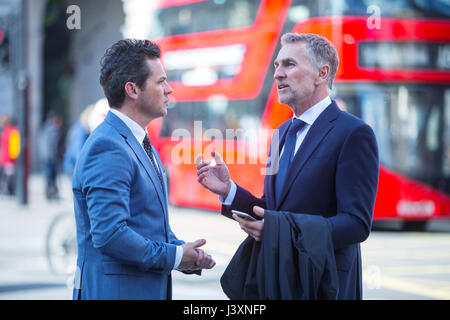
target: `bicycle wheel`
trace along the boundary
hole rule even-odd
[[[56,216],[52,221],[49,227],[46,238],[46,256],[50,269],[54,274],[61,275],[67,275],[73,273],[76,265],[77,250],[76,233],[76,227],[74,217],[72,213],[63,213]]]

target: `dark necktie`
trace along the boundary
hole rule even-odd
[[[285,141],[284,146],[284,150],[282,155],[279,161],[278,172],[276,176],[276,183],[275,188],[277,205],[279,203],[281,195],[289,169],[291,163],[294,155],[295,146],[297,138],[297,133],[306,123],[300,119],[294,118],[288,130]]]
[[[163,191],[164,193],[164,186],[162,178],[161,173],[155,161],[153,154],[153,152],[148,135],[146,134],[144,139],[143,142],[144,149],[146,152],[157,174]]]

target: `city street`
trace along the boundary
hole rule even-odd
[[[350,277],[360,269],[364,300],[414,300],[450,300],[450,0],[431,1],[349,0],[333,1],[251,0],[111,0],[105,1],[0,0],[0,300],[72,300],[73,286],[84,282],[83,292],[100,289],[98,296],[125,297],[167,297],[156,284],[117,262],[131,263],[125,253],[139,260],[156,255],[141,253],[142,237],[152,240],[165,239],[157,230],[167,229],[167,217],[160,212],[165,170],[170,190],[169,223],[176,236],[187,242],[206,239],[203,249],[217,262],[214,268],[192,276],[175,270],[171,274],[173,298],[183,304],[231,304],[219,281],[242,242],[248,237],[237,222],[216,211],[175,206],[184,205],[219,209],[219,198],[206,189],[223,193],[228,177],[259,197],[264,187],[267,206],[302,213],[318,213],[328,216],[340,213],[333,221],[333,248],[340,249],[369,233],[371,207],[374,220],[369,237],[361,245],[362,261],[355,261],[354,248],[345,248],[336,254],[339,267],[340,297],[353,297],[356,287],[342,275],[348,269]],[[92,233],[96,245],[117,261],[91,262],[105,257],[94,250],[80,250],[80,259],[85,251],[90,260],[77,267],[77,245],[71,175],[75,175],[75,184],[98,189],[93,202],[81,196],[76,206],[89,206],[91,231],[82,220],[78,228],[80,244]],[[289,259],[267,259],[262,267],[274,266],[296,286]],[[233,187],[230,197],[243,211],[253,198]],[[299,247],[308,242],[328,254],[318,242],[303,234],[314,227],[302,227]],[[114,216],[114,205],[130,212],[126,220]],[[142,272],[158,272],[158,258]],[[272,244],[269,224],[266,217],[265,241]],[[95,282],[105,274],[115,281]],[[301,270],[302,286],[310,274]],[[192,316],[200,313],[183,311],[184,315]],[[324,233],[317,231],[318,239],[325,239]],[[278,237],[281,247],[288,242]]]
[[[430,224],[425,232],[401,232],[386,228],[372,232],[368,240],[362,244],[364,278],[364,299],[450,299],[450,221],[438,221]],[[45,255],[45,239],[47,230],[54,216],[63,212],[71,212],[72,206],[69,180],[60,179],[61,200],[57,202],[47,203],[44,197],[42,180],[40,176],[33,176],[30,180],[30,204],[26,207],[21,207],[16,200],[1,196],[0,203],[0,299],[71,299],[71,289],[65,284],[71,280],[65,275],[57,276],[51,273]],[[173,299],[228,299],[221,290],[219,279],[236,249],[246,236],[241,230],[236,222],[225,218],[216,212],[174,207],[170,207],[170,221],[172,229],[179,238],[189,242],[204,237],[208,242],[203,248],[213,256],[217,263],[213,270],[204,270],[201,277],[194,275],[187,276],[179,272],[173,272]]]

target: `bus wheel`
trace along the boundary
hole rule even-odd
[[[426,230],[427,220],[422,220],[418,221],[404,221],[403,226],[403,230],[406,231],[424,231]]]

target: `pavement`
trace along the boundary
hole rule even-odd
[[[58,201],[46,201],[44,191],[44,182],[41,175],[32,175],[29,180],[29,203],[25,206],[19,205],[16,199],[0,194],[0,300],[66,300],[71,299],[72,294],[70,273],[58,275],[51,272],[45,253],[46,236],[52,220],[62,213],[73,215],[73,206],[70,182],[66,176],[60,177],[58,182],[61,196]],[[450,220],[439,220],[429,223],[426,232],[399,232],[394,224],[386,225],[371,233],[368,239],[361,245],[362,257],[364,299],[437,299],[450,300],[450,252],[448,248],[450,241]],[[201,277],[194,275],[185,275],[177,271],[173,271],[173,300],[222,300],[227,298],[222,291],[219,280],[235,251],[246,236],[235,221],[223,218],[218,212],[170,206],[169,215],[171,228],[178,237],[186,241],[192,241],[202,238],[207,239],[207,243],[203,248],[214,257],[217,264],[212,270],[204,270]]]
[[[22,205],[14,198],[4,195],[0,195],[0,218],[2,222],[0,226],[0,299],[70,299],[70,293],[66,288],[66,280],[67,276],[55,275],[51,273],[45,255],[45,242],[47,231],[53,218],[63,212],[70,212],[73,206],[70,191],[70,182],[65,178],[59,179],[61,194],[60,200],[48,202],[45,197],[45,191],[44,181],[40,175],[32,175],[29,181],[29,197],[28,205]]]
[[[58,184],[60,191],[60,199],[56,201],[47,201],[44,192],[44,182],[41,175],[32,175],[29,180],[29,200],[26,206],[20,205],[16,199],[0,194],[0,218],[2,222],[0,226],[0,300],[26,300],[30,299],[47,300],[61,300],[72,299],[72,279],[70,274],[57,275],[52,272],[47,261],[45,248],[47,232],[54,217],[63,213],[73,215],[73,206],[70,180],[64,176],[59,177]],[[206,299],[212,299],[216,300],[227,299],[220,286],[219,279],[232,256],[241,242],[245,239],[245,235],[240,229],[235,222],[225,219],[215,212],[185,208],[169,207],[169,218],[172,229],[179,238],[189,242],[202,238],[207,239],[207,243],[203,248],[215,258],[216,266],[210,270],[203,270],[201,277],[194,275],[185,275],[176,271],[172,273],[173,279],[173,298],[185,300]]]

